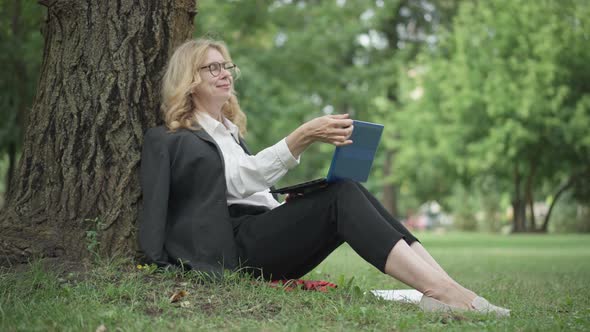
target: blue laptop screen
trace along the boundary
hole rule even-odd
[[[383,130],[383,125],[354,120],[354,131],[351,136],[352,144],[345,146],[336,148],[327,178],[328,182],[333,182],[342,179],[349,179],[361,182],[366,182],[370,173],[375,155]]]

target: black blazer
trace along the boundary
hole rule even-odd
[[[142,156],[140,173],[143,196],[143,208],[140,219],[139,230],[139,244],[148,259],[159,266],[182,265],[186,268],[217,274],[226,269],[235,269],[238,264],[238,257],[227,205],[227,191],[224,173],[224,159],[215,141],[203,129],[194,131],[182,129],[170,134],[164,126],[148,129],[145,135]]]

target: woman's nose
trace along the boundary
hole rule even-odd
[[[231,77],[232,75],[230,71],[229,70],[222,67],[221,69],[220,76],[222,79],[227,77],[229,76]]]

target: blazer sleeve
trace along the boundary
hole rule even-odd
[[[170,265],[168,255],[164,249],[164,245],[166,236],[166,228],[168,209],[168,204],[170,181],[170,155],[163,137],[159,136],[152,130],[148,130],[145,136],[142,154],[140,176],[143,198],[143,207],[140,219],[139,232],[139,244],[141,249],[150,261],[160,266]]]

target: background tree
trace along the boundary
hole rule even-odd
[[[368,75],[363,78],[372,83],[372,88],[375,92],[368,107],[372,114],[371,120],[386,124],[382,148],[382,171],[376,174],[380,179],[380,185],[382,192],[382,203],[393,215],[404,215],[408,209],[412,209],[421,203],[408,198],[407,189],[400,209],[398,204],[401,184],[417,186],[422,182],[418,179],[414,183],[401,178],[394,173],[398,161],[399,139],[399,130],[395,114],[403,109],[401,92],[402,77],[407,63],[412,63],[423,48],[436,47],[438,32],[449,27],[456,13],[458,3],[453,1],[437,0],[390,0],[375,2],[375,6],[367,10],[364,15],[369,18],[370,28],[367,34],[361,37],[365,39],[365,55],[367,59]]]
[[[156,125],[159,108],[159,83],[167,58],[175,46],[192,35],[195,0],[139,1],[124,0],[116,2],[92,0],[83,1],[47,0],[38,2],[46,7],[47,13],[43,29],[45,45],[37,91],[25,133],[22,155],[16,175],[12,178],[5,205],[0,214],[0,256],[11,261],[24,261],[33,256],[65,256],[76,260],[87,255],[88,234],[103,254],[128,253],[135,247],[134,228],[138,213],[140,197],[137,172],[144,129]]]
[[[573,1],[532,3],[525,1],[494,0],[485,2],[463,3],[451,30],[445,36],[441,46],[426,53],[416,67],[425,72],[418,78],[413,78],[408,90],[421,88],[425,93],[415,102],[406,99],[409,111],[397,118],[402,127],[403,145],[411,143],[426,150],[404,150],[406,164],[399,169],[401,176],[410,174],[419,167],[435,166],[428,182],[437,185],[436,178],[460,178],[466,186],[481,185],[481,179],[490,178],[495,182],[494,190],[509,192],[513,209],[513,231],[546,231],[550,212],[541,227],[536,224],[533,208],[536,196],[546,194],[542,189],[548,183],[555,188],[562,182],[561,188],[585,187],[590,163],[590,133],[580,128],[590,126],[589,87],[590,57],[582,45],[587,44],[590,25],[588,18],[590,7],[586,2]],[[558,188],[554,201],[562,193]],[[415,126],[419,120],[425,126]]]

